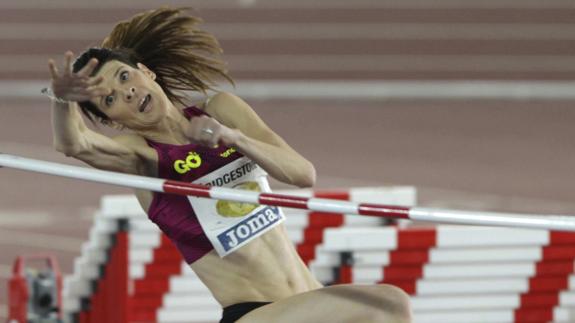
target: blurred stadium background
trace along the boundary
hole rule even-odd
[[[52,151],[48,100],[40,95],[40,88],[48,84],[47,58],[61,58],[66,49],[77,52],[99,43],[115,23],[143,10],[165,5],[193,7],[210,31],[220,40],[237,86],[233,91],[246,99],[272,128],[316,164],[319,188],[389,185],[416,185],[421,205],[466,209],[574,214],[575,155],[573,150],[575,85],[575,0],[489,0],[479,1],[457,0],[305,0],[173,1],[1,0],[0,11],[0,151],[73,164],[79,164]],[[6,318],[6,285],[14,258],[19,254],[49,252],[57,255],[65,274],[69,272],[91,225],[93,215],[102,194],[130,193],[119,188],[3,169],[0,174],[0,322]]]

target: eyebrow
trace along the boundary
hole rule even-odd
[[[115,79],[120,71],[123,67],[124,66],[119,66],[117,70],[116,70],[114,74],[113,79]],[[101,101],[108,95],[102,95],[100,101],[100,105],[102,105],[105,103]],[[113,90],[112,92],[114,92]]]
[[[119,66],[115,73],[114,74],[113,78],[115,79],[118,74],[123,67],[124,66]]]

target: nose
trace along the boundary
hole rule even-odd
[[[125,95],[126,101],[130,101],[134,98],[136,90],[134,87],[130,87],[126,92]]]

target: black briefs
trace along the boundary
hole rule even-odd
[[[248,313],[256,309],[265,305],[270,304],[270,302],[242,302],[244,303],[239,303],[228,306],[223,309],[223,313],[222,318],[219,323],[233,323],[235,322]]]

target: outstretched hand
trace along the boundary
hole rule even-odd
[[[87,101],[93,98],[108,94],[109,90],[101,85],[103,76],[95,77],[90,76],[98,64],[98,59],[92,58],[79,72],[73,73],[72,66],[73,53],[69,51],[65,53],[65,61],[63,71],[59,71],[55,63],[51,58],[48,63],[51,76],[51,84],[53,93],[57,98],[68,101],[74,101],[78,102]]]

